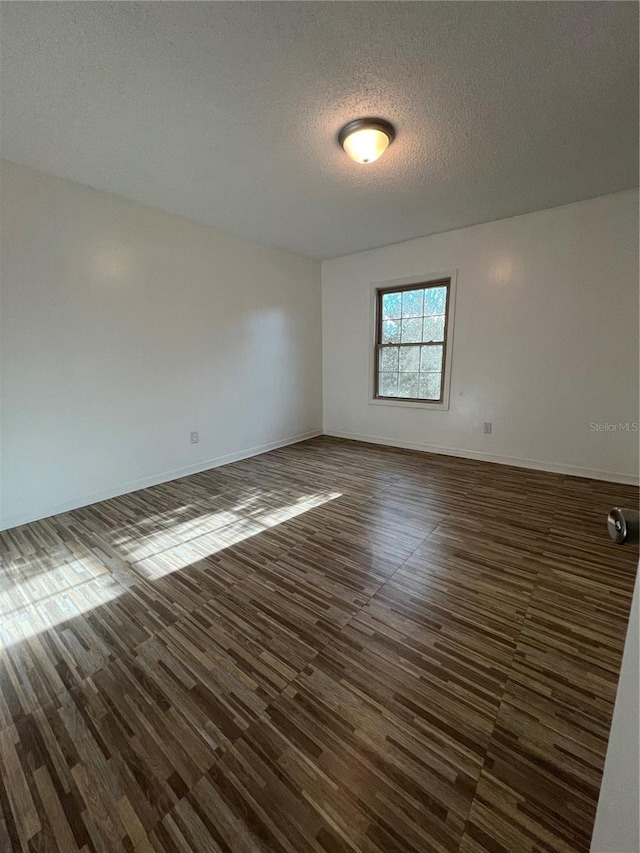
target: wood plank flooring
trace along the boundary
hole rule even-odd
[[[446,457],[320,438],[1,533],[0,738],[0,851],[232,851],[296,851],[564,853],[588,851],[638,557],[637,549],[613,546],[606,534],[606,514],[611,505],[638,505],[636,488]]]

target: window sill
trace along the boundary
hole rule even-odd
[[[368,404],[378,406],[405,407],[416,409],[428,412],[439,411],[448,411],[449,407],[449,403],[445,401],[439,403],[415,402],[401,400],[385,399],[369,399]]]

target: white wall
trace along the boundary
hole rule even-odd
[[[639,707],[640,689],[640,586],[637,579],[636,583],[621,669],[616,701],[610,734],[590,853],[636,853],[640,848],[640,711]]]
[[[0,525],[6,527],[206,467],[313,433],[321,428],[319,265],[311,260],[223,236],[208,227],[4,161],[1,168],[2,388]],[[638,464],[638,433],[591,432],[590,422],[637,421],[638,401],[637,191],[629,192],[425,238],[323,263],[324,429],[326,433],[506,460],[579,473],[634,480]],[[369,283],[458,268],[458,284],[450,411],[441,412],[369,405]],[[484,420],[493,420],[493,435],[481,435]],[[201,432],[198,446],[188,443],[191,429]]]
[[[90,188],[5,162],[0,175],[2,226],[2,486],[1,525],[6,527],[206,467],[249,451],[285,443],[321,429],[321,311],[319,263],[292,254],[228,238],[207,227]],[[192,429],[200,432],[200,444],[189,444]]]
[[[591,476],[636,481],[638,472],[638,432],[592,432],[590,423],[638,422],[638,192],[632,190],[588,201],[423,238],[322,263],[323,295],[324,427],[327,434],[460,454]],[[369,404],[369,359],[371,343],[369,299],[372,283],[458,269],[450,410],[444,411]],[[493,421],[493,434],[482,435],[483,421]]]

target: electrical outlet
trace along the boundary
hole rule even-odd
[[[484,422],[483,427],[483,434],[488,435],[492,433],[492,422]]]
[[[199,443],[199,435],[197,431],[192,431],[190,434],[190,439],[192,444],[196,444]]]

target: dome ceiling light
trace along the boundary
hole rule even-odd
[[[374,162],[384,153],[395,137],[395,130],[392,124],[384,119],[376,118],[360,118],[350,122],[341,129],[338,136],[338,142],[349,156],[356,162],[360,164],[368,164]]]

